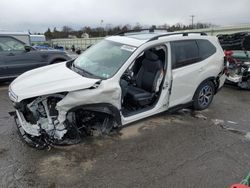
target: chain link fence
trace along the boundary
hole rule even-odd
[[[75,48],[79,48],[83,50],[84,50],[89,46],[95,44],[105,38],[101,37],[98,37],[96,38],[81,38],[67,39],[69,38],[63,39],[52,39],[51,42],[52,46],[61,46],[65,48],[66,49],[70,49],[73,44]]]

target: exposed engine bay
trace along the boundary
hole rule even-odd
[[[222,47],[225,51],[225,56],[227,63],[227,83],[234,84],[238,86],[239,88],[244,89],[250,89],[250,33],[248,32],[240,32],[242,33],[238,33],[223,35],[218,35],[218,38]]]
[[[228,58],[228,65],[227,82],[230,83],[236,84],[242,89],[250,89],[250,62],[246,62],[238,60],[238,62],[236,59],[232,58]]]
[[[66,120],[62,122],[58,119],[59,113],[57,109],[57,103],[62,100],[65,96],[64,92],[63,94],[56,94],[29,99],[24,100],[17,104],[16,109],[15,120],[21,135],[28,144],[38,149],[42,149],[47,148],[54,145],[66,145],[75,144],[81,142],[81,140],[87,136],[95,134],[96,135],[100,135],[109,133],[115,125],[115,120],[114,122],[112,115],[108,111],[103,108],[103,110],[96,110],[89,108],[78,107],[69,111],[66,116]]]

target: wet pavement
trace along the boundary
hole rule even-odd
[[[0,183],[0,187],[46,187],[50,188],[65,187],[148,187],[191,188],[217,188],[228,187],[233,183],[240,182],[250,170],[250,140],[248,132],[250,132],[250,91],[243,91],[236,88],[226,87],[217,95],[209,109],[201,112],[192,112],[188,110],[183,110],[171,115],[163,113],[132,124],[122,129],[119,133],[108,136],[88,139],[77,145],[66,147],[59,147],[48,150],[39,151],[31,148],[24,144],[17,135],[17,130],[12,119],[7,113],[13,109],[7,96],[7,85],[0,85],[0,92]]]

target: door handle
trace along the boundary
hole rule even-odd
[[[14,53],[11,53],[7,54],[7,56],[15,56],[15,54]]]

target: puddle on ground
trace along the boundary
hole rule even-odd
[[[125,127],[120,130],[121,135],[121,139],[128,139],[132,137],[138,136],[140,133],[139,134],[139,129],[140,129],[145,125],[142,123],[138,123],[136,124],[135,124]]]
[[[80,163],[80,166],[83,170],[85,175],[88,171],[92,170],[93,166],[94,165],[96,161],[94,160],[86,160],[88,161],[84,161]]]
[[[60,178],[71,178],[73,183],[75,181],[74,176],[74,174],[82,175],[86,175],[89,171],[91,171],[96,161],[94,160],[88,159],[84,159],[84,157],[81,161],[79,158],[78,160],[76,156],[72,155],[68,158],[67,155],[63,154],[52,155],[41,160],[41,162],[40,162],[37,170],[37,174],[40,178],[45,179],[50,179],[54,177],[58,174],[60,175]]]
[[[130,125],[121,129],[120,131],[121,135],[120,138],[123,139],[127,139],[138,136],[144,131],[148,130],[152,130],[159,126],[170,125],[172,124],[170,123],[174,123],[181,124],[186,122],[180,118],[182,117],[179,115],[171,115],[173,116],[165,117],[154,117],[146,121],[133,124]]]

